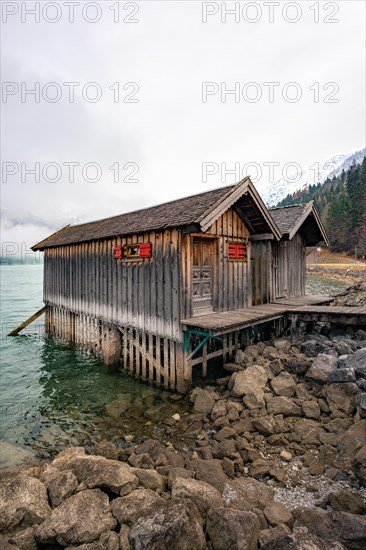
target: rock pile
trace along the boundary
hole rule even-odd
[[[52,461],[2,472],[0,500],[0,546],[6,550],[72,549],[93,550],[193,550],[264,549],[324,550],[365,549],[366,540],[366,331],[350,329],[344,330],[318,325],[300,342],[294,345],[285,339],[257,343],[237,352],[234,363],[224,365],[228,376],[218,379],[215,385],[195,388],[190,394],[194,412],[180,419],[182,438],[174,443],[148,439],[138,446],[131,442],[120,448],[109,442],[101,443],[91,456],[80,447],[66,449]]]
[[[338,295],[333,302],[333,305],[347,306],[354,307],[359,306],[366,305],[366,280],[357,283]],[[363,275],[366,276],[366,267]]]

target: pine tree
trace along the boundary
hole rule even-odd
[[[341,174],[337,177],[328,178],[323,184],[318,183],[287,197],[280,202],[277,206],[285,206],[313,200],[321,216],[330,237],[331,248],[338,251],[353,252],[356,245],[361,255],[365,253],[366,241],[366,156],[361,165],[353,165],[346,171],[342,170]]]

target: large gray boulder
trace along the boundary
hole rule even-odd
[[[165,479],[159,473],[154,470],[140,469],[133,469],[133,473],[139,478],[140,485],[147,489],[150,489],[159,493],[160,494],[164,492],[165,488]]]
[[[224,505],[223,504],[221,493],[214,487],[206,482],[193,479],[180,478],[176,478],[173,483],[172,488],[172,499],[183,498],[187,498],[193,501],[202,516],[206,516],[208,512],[211,508],[218,508]]]
[[[352,383],[335,383],[327,386],[324,391],[329,408],[332,413],[335,410],[339,410],[346,413],[348,415],[354,414],[357,407],[357,403],[356,399],[358,395],[361,391],[356,384]]]
[[[110,510],[108,496],[98,489],[82,491],[70,497],[61,503],[43,523],[36,528],[35,533],[36,539],[40,545],[53,544],[58,544],[62,546],[67,546],[73,544],[81,544],[95,541],[106,531],[114,529],[117,523]]]
[[[358,373],[358,371],[361,376],[364,376],[365,371],[364,370],[366,366],[366,348],[363,348],[348,356],[346,360],[345,361],[345,366],[351,368],[355,369],[356,373]]]
[[[312,365],[306,374],[306,378],[322,384],[325,384],[328,380],[329,375],[333,370],[337,368],[337,364],[338,360],[335,356],[331,355],[323,354],[319,354],[315,359]]]
[[[149,489],[144,489],[142,488],[132,491],[129,495],[112,500],[111,505],[111,509],[114,516],[121,525],[124,524],[131,525],[137,521],[140,517],[145,515],[146,511],[154,504],[164,502],[162,498],[155,492]]]
[[[301,404],[304,415],[306,418],[315,419],[319,419],[321,412],[321,410],[317,399],[311,399],[309,400],[305,400],[301,401]]]
[[[210,512],[207,519],[207,532],[212,543],[214,550],[255,550],[257,547],[257,543],[260,525],[258,518],[254,513],[242,511],[222,507]]]
[[[114,460],[110,460],[97,456],[79,456],[70,461],[69,465],[74,471],[80,483],[79,489],[106,488],[117,494],[123,496],[129,493],[139,485],[139,481],[132,469],[128,464]]]
[[[291,534],[291,531],[286,525],[282,524],[275,527],[261,530],[258,539],[260,549],[266,544],[278,538]]]
[[[365,550],[366,534],[366,516],[362,515],[351,514],[346,512],[331,512],[322,516],[319,521],[313,524],[311,528],[311,532],[322,539],[332,541],[337,541],[341,543],[349,550]]]
[[[266,404],[263,390],[259,389],[254,389],[246,394],[243,399],[243,402],[246,407],[250,410],[261,409],[265,408]]]
[[[282,414],[285,416],[302,416],[303,412],[301,407],[296,404],[293,400],[287,397],[281,396],[275,396],[277,397],[272,397],[268,399],[267,404],[267,409],[269,414],[277,415]]]
[[[69,447],[60,452],[57,456],[52,462],[52,467],[61,470],[65,470],[70,469],[70,462],[77,457],[86,457],[85,449],[82,447]]]
[[[51,503],[53,508],[57,507],[64,500],[73,494],[76,490],[79,484],[77,478],[74,473],[70,470],[66,470],[61,472],[60,472],[50,478],[48,482],[48,491]]]
[[[297,375],[304,375],[310,367],[310,361],[303,353],[298,353],[297,355],[283,359],[283,364],[286,370],[291,373]]]
[[[227,408],[226,401],[224,400],[218,400],[214,405],[211,412],[211,417],[214,421],[215,420],[220,417],[226,416],[227,412]]]
[[[16,546],[18,550],[38,550],[39,547],[35,539],[34,533],[36,525],[32,526],[20,531],[16,531],[12,536],[8,538],[8,542]],[[3,547],[0,541],[0,548],[3,550]]]
[[[272,540],[262,546],[260,550],[345,550],[345,548],[340,542],[331,542],[325,541],[315,535],[299,531]]]
[[[282,396],[291,397],[295,394],[296,388],[296,383],[292,375],[285,371],[281,373],[277,376],[272,379],[270,383],[274,391],[278,396]]]
[[[276,429],[276,422],[273,416],[267,416],[261,416],[257,418],[254,418],[252,422],[254,427],[257,431],[265,436],[270,436],[274,434]]]
[[[292,514],[286,507],[279,503],[274,501],[275,502],[269,502],[266,506],[263,511],[267,521],[272,526],[278,526],[282,524],[286,524],[288,526],[292,526],[294,519]]]
[[[185,550],[202,550],[206,548],[203,526],[201,517],[196,507],[193,502],[188,500],[176,500],[162,503],[154,506],[141,518],[133,525],[128,535],[128,539],[132,550],[160,550],[164,549]]]
[[[0,498],[0,533],[9,533],[17,529],[24,529],[34,524],[41,524],[51,513],[51,509],[48,502],[48,498],[46,486],[36,478],[30,477],[22,474],[6,473],[1,473],[0,480],[1,485]]]
[[[262,367],[258,365],[251,365],[243,371],[239,372],[233,374],[229,383],[229,389],[231,389],[231,392],[234,397],[239,397],[243,396],[249,392],[264,388],[268,380],[268,374],[266,370]]]
[[[202,459],[198,459],[191,462],[190,466],[195,475],[196,479],[204,481],[213,486],[221,492],[222,492],[226,484],[229,480],[228,476],[224,472],[222,466],[221,460],[215,459],[210,459],[206,460]]]
[[[245,478],[235,479],[226,483],[223,493],[223,498],[225,506],[239,510],[248,511],[258,508],[263,510],[269,502],[273,499],[274,493],[273,489],[267,485],[253,478]]]

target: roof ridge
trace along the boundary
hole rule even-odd
[[[302,206],[306,206],[310,204],[310,203],[315,201],[311,200],[310,201],[296,204],[280,206],[281,207],[275,206],[277,207],[271,207],[270,206],[269,211],[275,210],[278,210],[290,208]]]

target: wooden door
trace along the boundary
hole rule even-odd
[[[275,298],[278,299],[287,297],[287,268],[288,268],[286,259],[287,257],[287,242],[282,242],[274,247],[274,272],[275,294]]]
[[[192,300],[193,315],[198,315],[208,313],[213,311],[213,272],[214,250],[212,240],[194,239],[193,242],[193,261]]]

